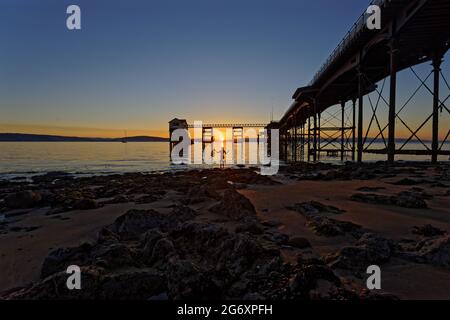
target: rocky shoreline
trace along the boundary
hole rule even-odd
[[[411,235],[402,239],[390,239],[358,224],[340,219],[346,210],[317,201],[295,202],[285,207],[285,211],[304,219],[306,228],[321,239],[345,238],[345,243],[326,255],[316,251],[308,237],[287,235],[279,221],[262,219],[259,211],[241,190],[260,188],[271,188],[308,181],[320,183],[339,181],[382,181],[386,187],[363,187],[349,191],[348,201],[377,206],[387,206],[404,210],[429,210],[429,200],[438,197],[448,204],[450,192],[450,168],[446,163],[435,167],[420,163],[407,163],[391,166],[381,163],[359,165],[348,163],[342,166],[323,164],[307,164],[283,167],[279,175],[270,178],[258,175],[254,169],[219,169],[158,174],[129,174],[79,178],[60,172],[33,177],[32,182],[14,181],[0,181],[0,211],[5,217],[0,223],[0,239],[16,233],[24,234],[36,232],[41,226],[15,226],[23,217],[40,214],[42,219],[68,220],[79,212],[91,213],[125,203],[129,208],[110,223],[101,228],[94,240],[71,247],[52,249],[43,260],[39,278],[31,283],[6,290],[0,295],[2,299],[136,299],[143,300],[190,299],[210,300],[215,299],[279,300],[284,299],[397,299],[397,295],[383,291],[369,291],[364,287],[365,271],[370,264],[383,265],[393,260],[428,265],[438,268],[448,268],[450,264],[450,233],[428,224],[411,227]],[[77,264],[82,270],[83,290],[68,291],[66,287],[66,267]],[[408,189],[392,194],[382,194],[389,185]],[[9,255],[1,259],[15,259]]]

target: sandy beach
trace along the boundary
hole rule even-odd
[[[32,181],[0,181],[0,211],[4,218],[0,223],[0,296],[4,299],[190,299],[393,299],[450,299],[450,192],[450,168],[446,163],[436,166],[420,163],[399,163],[391,167],[382,163],[360,165],[348,163],[343,166],[323,164],[284,167],[277,176],[262,177],[252,169],[207,170],[160,174],[131,174],[78,178],[59,172],[34,177]],[[83,272],[85,287],[76,294],[65,289],[66,267],[72,264],[79,265]],[[382,272],[382,290],[370,291],[365,288],[367,265],[380,265]]]

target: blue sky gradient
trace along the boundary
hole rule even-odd
[[[280,118],[291,102],[291,97],[296,88],[307,84],[345,33],[368,5],[367,1],[355,0],[332,1],[328,0],[305,1],[301,0],[167,0],[154,1],[133,0],[0,0],[0,94],[0,124],[20,124],[47,127],[95,128],[109,130],[166,130],[168,120],[176,116],[207,121],[246,121],[255,122],[268,121],[273,107],[275,118]],[[71,4],[80,5],[82,12],[82,31],[70,31],[66,29],[66,7]],[[431,97],[423,90],[408,115],[419,120],[431,110]],[[415,89],[417,82],[410,73],[399,76],[399,103]],[[420,74],[425,74],[430,70],[428,65],[417,68]],[[444,64],[444,71],[448,73],[448,64]]]

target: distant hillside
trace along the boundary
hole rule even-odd
[[[18,133],[0,133],[0,142],[121,142],[125,140],[128,142],[166,142],[169,140],[167,138],[148,136],[138,136],[123,138],[94,138],[76,137],[72,137],[49,135],[23,134]]]

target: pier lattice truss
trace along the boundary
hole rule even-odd
[[[293,96],[294,102],[276,126],[280,129],[280,157],[286,161],[318,161],[325,155],[361,161],[364,153],[386,154],[388,162],[393,162],[396,155],[402,154],[419,155],[430,155],[432,162],[437,162],[439,155],[450,155],[450,150],[444,149],[450,134],[450,128],[446,125],[439,127],[440,121],[449,119],[450,111],[448,102],[450,89],[448,77],[441,70],[443,60],[450,46],[450,0],[379,0],[373,2],[382,8],[382,30],[368,30],[363,13],[317,73],[308,86],[297,89]],[[429,93],[431,107],[422,123],[415,126],[407,121],[408,109],[421,89]],[[412,88],[410,97],[398,105],[397,92],[397,73],[406,69],[413,78],[417,80],[417,88]],[[426,77],[420,77],[415,66],[430,62],[431,69]],[[396,126],[409,133],[409,137],[396,145]],[[431,127],[431,146],[419,136],[427,127]],[[363,112],[368,112],[370,119],[368,123],[364,123]],[[419,149],[410,147],[413,141],[422,147]],[[375,147],[381,141],[383,148]]]

